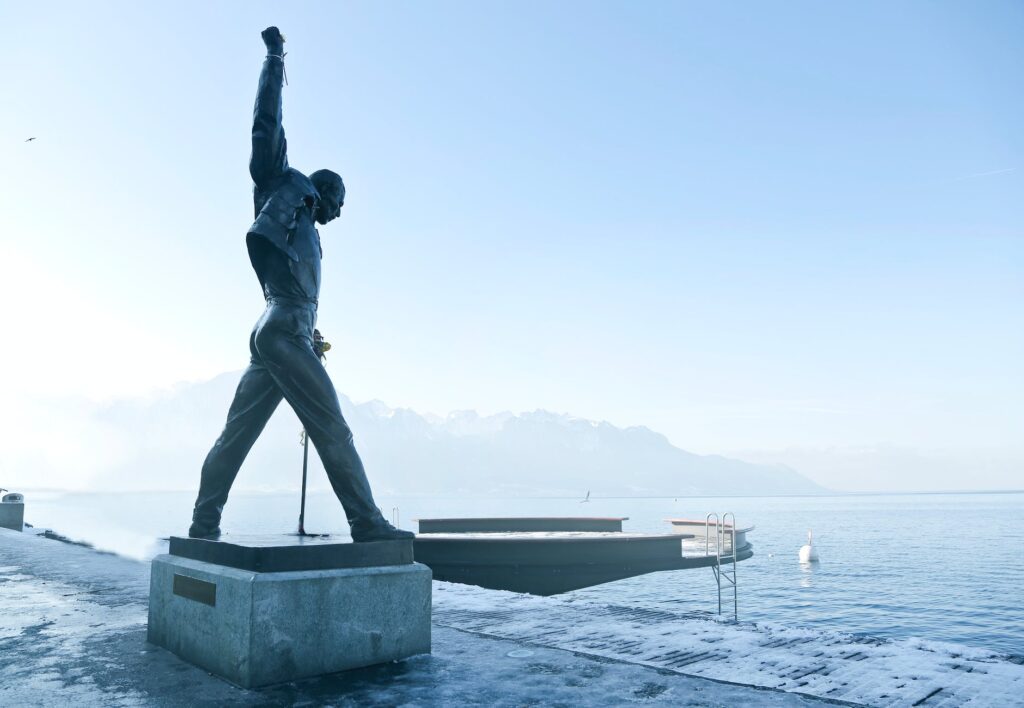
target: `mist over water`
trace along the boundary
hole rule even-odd
[[[588,504],[569,498],[421,497],[377,496],[385,516],[398,515],[401,527],[415,529],[415,518],[458,516],[627,516],[624,531],[669,532],[668,517],[703,518],[709,512],[734,511],[741,527],[753,525],[754,558],[738,565],[740,620],[832,629],[893,638],[912,637],[961,643],[1015,655],[1024,655],[1024,625],[1019,620],[1024,593],[1024,493],[778,497],[592,498]],[[186,532],[193,499],[191,492],[103,494],[41,492],[28,494],[25,521],[114,552],[145,560],[164,550],[159,539]],[[684,611],[716,611],[718,602],[712,575],[708,568],[646,575],[570,593],[571,597],[627,606]],[[291,532],[296,528],[299,500],[296,492],[276,494],[234,493],[225,511],[223,527],[228,534]],[[306,529],[348,537],[341,506],[328,492],[311,494],[306,511]],[[812,566],[801,565],[796,557],[811,528],[821,562]],[[722,602],[731,608],[731,593]]]

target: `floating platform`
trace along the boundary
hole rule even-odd
[[[630,517],[482,517],[478,518],[454,518],[418,519],[419,533],[512,532],[622,532],[622,523]]]
[[[520,517],[479,519],[419,519],[420,532],[415,541],[415,559],[431,568],[435,579],[494,589],[548,596],[653,572],[714,566],[720,559],[704,553],[703,528],[699,539],[692,533],[649,534],[621,532],[621,523],[625,518]],[[737,543],[736,560],[745,560],[753,555],[751,543]],[[731,551],[720,560],[732,562]],[[594,531],[595,526],[612,529]]]

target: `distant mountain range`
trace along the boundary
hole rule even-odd
[[[381,494],[582,495],[664,495],[812,494],[826,491],[791,468],[693,454],[672,446],[665,437],[644,427],[618,428],[606,422],[595,422],[540,410],[528,413],[481,416],[473,411],[459,411],[444,418],[391,407],[377,401],[356,405],[341,395],[342,406],[375,489]],[[155,397],[120,401],[95,411],[95,423],[121,441],[117,462],[100,472],[93,488],[118,489],[196,489],[203,457],[219,433],[240,374],[234,372],[197,384],[184,384]],[[299,485],[301,470],[300,424],[286,403],[282,403],[243,466],[236,484],[237,489],[294,489]],[[328,487],[317,456],[311,453],[311,488]]]

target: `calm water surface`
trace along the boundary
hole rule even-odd
[[[402,527],[415,529],[413,518],[447,516],[628,516],[624,530],[651,532],[671,530],[663,519],[673,517],[702,518],[709,512],[734,511],[741,526],[753,525],[754,558],[738,565],[740,620],[825,628],[888,637],[916,637],[967,644],[1024,656],[1024,493],[1000,494],[873,495],[832,497],[593,499],[584,505],[575,499],[529,498],[419,498],[377,497],[387,517],[397,506]],[[26,521],[106,549],[142,559],[160,552],[158,538],[186,532],[193,497],[191,493],[125,494],[36,493],[27,495]],[[714,611],[718,604],[711,570],[700,569],[647,575],[578,591],[568,596],[629,606]],[[223,527],[229,533],[294,531],[298,512],[298,492],[279,494],[234,494],[226,510]],[[327,491],[312,494],[307,509],[307,530],[348,535],[340,506]],[[822,561],[811,567],[798,564],[797,553],[811,528]]]

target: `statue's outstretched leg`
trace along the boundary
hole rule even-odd
[[[316,312],[312,306],[272,305],[267,311],[257,328],[255,342],[260,358],[287,402],[295,411],[321,458],[331,484],[344,509],[355,541],[391,538],[412,538],[412,533],[396,530],[387,523],[375,503],[363,465],[354,445],[352,433],[342,414],[334,386],[314,351],[312,341]]]
[[[253,360],[239,382],[223,431],[208,454],[202,468],[201,483],[193,514],[193,522],[188,535],[195,537],[215,537],[219,535],[219,523],[230,489],[242,463],[282,398],[282,394],[265,366],[260,363],[253,347]]]

